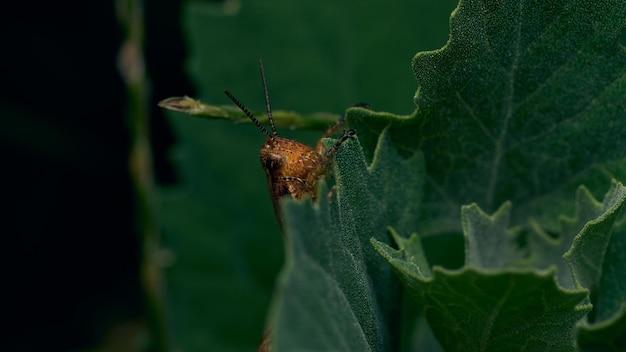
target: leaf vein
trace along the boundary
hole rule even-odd
[[[487,208],[492,208],[494,197],[495,189],[498,181],[500,165],[503,154],[504,144],[507,137],[509,123],[513,114],[513,97],[515,93],[515,76],[518,64],[520,53],[521,32],[522,20],[523,1],[518,1],[518,12],[516,30],[515,48],[513,53],[513,57],[509,72],[509,76],[507,88],[507,93],[504,99],[505,109],[504,118],[501,130],[496,143],[494,156],[491,167],[486,196],[486,202]]]

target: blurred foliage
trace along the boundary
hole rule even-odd
[[[339,114],[356,102],[365,101],[379,109],[408,112],[413,109],[411,101],[415,85],[410,73],[410,59],[416,51],[440,47],[445,43],[448,31],[448,17],[456,1],[345,2],[327,1],[308,3],[274,0],[265,2],[229,1],[222,3],[191,2],[186,8],[184,19],[190,53],[189,70],[202,100],[215,103],[228,102],[221,92],[227,87],[251,109],[262,110],[262,94],[257,65],[259,57],[264,60],[274,108],[308,113],[322,111]],[[172,347],[188,351],[249,351],[255,349],[260,341],[276,275],[283,260],[283,243],[273,215],[265,178],[258,161],[258,150],[263,138],[252,126],[190,119],[178,114],[172,114],[172,123],[180,140],[172,156],[179,170],[180,185],[161,189],[161,215],[166,246],[172,253],[172,265],[166,271]],[[319,133],[279,133],[312,143]]]
[[[33,2],[16,2],[0,14],[0,37],[5,46],[0,57],[0,142],[2,193],[6,205],[2,220],[5,275],[3,297],[8,304],[3,316],[12,325],[1,350],[32,351],[74,351],[94,345],[105,339],[111,329],[121,322],[141,329],[143,318],[141,287],[138,281],[140,243],[133,226],[132,194],[128,174],[128,134],[124,119],[124,90],[115,64],[121,37],[111,1],[86,2],[82,1],[54,2],[37,1]]]

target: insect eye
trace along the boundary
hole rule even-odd
[[[269,157],[265,158],[264,163],[264,167],[268,170],[275,170],[279,168],[282,163],[282,158],[276,155],[270,155]]]

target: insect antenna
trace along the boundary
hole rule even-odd
[[[242,112],[244,112],[245,115],[252,120],[259,130],[269,137],[270,138],[274,138],[275,134],[276,133],[272,134],[264,127],[263,127],[256,117],[235,97],[227,90],[223,91],[227,97],[236,105],[237,105]],[[272,128],[273,126],[273,121],[272,123]]]
[[[259,65],[260,73],[263,85],[267,116],[271,126],[272,132],[272,136],[278,136],[277,132],[272,115],[268,87],[265,75],[264,68],[263,64],[261,59],[259,59]]]

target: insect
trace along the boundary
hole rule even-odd
[[[340,138],[327,150],[322,143],[322,138],[327,137],[335,133],[342,124],[341,120],[327,130],[314,149],[309,146],[296,141],[281,137],[277,133],[272,114],[267,82],[262,61],[259,59],[259,67],[264,93],[266,113],[271,127],[271,131],[267,130],[259,121],[237,98],[227,90],[223,91],[226,95],[256,126],[267,138],[260,151],[260,160],[266,175],[274,207],[279,223],[282,223],[278,206],[278,202],[281,197],[289,195],[296,199],[301,199],[305,197],[316,199],[318,181],[326,172],[330,162],[341,145],[350,138],[355,138],[356,134],[353,129],[345,130]]]

